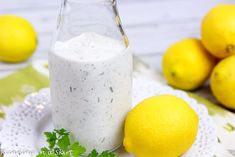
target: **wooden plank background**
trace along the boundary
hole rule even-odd
[[[178,40],[188,37],[196,37],[200,38],[200,27],[201,21],[206,12],[214,6],[221,3],[235,3],[235,0],[120,0],[118,3],[119,10],[123,25],[129,38],[133,52],[148,64],[160,72],[161,59],[162,55],[169,45]],[[60,0],[0,0],[0,14],[14,14],[22,16],[29,20],[34,26],[38,34],[38,41],[39,41],[37,50],[32,59],[25,63],[13,64],[0,63],[0,77],[5,76],[14,71],[24,66],[33,59],[46,59],[52,35],[55,29],[60,4]]]

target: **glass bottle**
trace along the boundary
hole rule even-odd
[[[114,150],[122,144],[123,136],[123,128],[125,117],[131,106],[132,74],[132,54],[130,50],[128,40],[123,30],[118,13],[115,0],[63,0],[58,20],[57,30],[53,39],[49,55],[50,86],[51,90],[52,106],[52,117],[55,128],[64,128],[71,132],[72,136],[89,150],[95,148],[99,151],[108,150]]]

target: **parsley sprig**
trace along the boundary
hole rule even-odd
[[[119,157],[113,153],[109,151],[103,151],[100,155],[94,148],[88,155],[84,155],[86,152],[86,148],[82,146],[79,142],[74,142],[72,143],[70,139],[70,133],[64,129],[62,127],[62,129],[51,131],[53,132],[46,132],[44,133],[46,137],[48,144],[49,144],[48,147],[43,147],[39,153],[36,157]]]

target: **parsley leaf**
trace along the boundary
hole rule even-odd
[[[86,151],[85,147],[81,146],[78,142],[75,142],[71,147],[71,152],[73,157],[78,157],[80,155],[84,154]]]
[[[57,140],[56,133],[54,132],[46,132],[44,133],[47,138],[47,143],[48,141],[49,147],[50,149],[54,148],[54,147],[56,143],[56,138]]]
[[[116,155],[108,151],[105,151],[101,153],[102,154],[98,156],[100,157],[118,157]]]
[[[57,144],[59,148],[63,150],[63,151],[67,151],[69,148],[68,147],[70,146],[70,142],[69,135],[61,135],[63,136],[59,139],[58,140]]]
[[[87,157],[97,157],[98,155],[98,153],[94,148]]]
[[[63,129],[55,129],[54,131],[50,132],[45,132],[46,140],[48,143],[48,148],[46,147],[41,148],[41,150],[37,156],[35,157],[119,157],[113,153],[109,151],[105,151],[100,154],[94,149],[87,155],[85,155],[87,149],[78,142],[71,143],[70,138],[70,133],[66,130],[62,128]]]

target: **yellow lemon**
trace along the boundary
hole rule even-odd
[[[37,45],[36,34],[33,27],[32,26],[28,21],[20,17],[11,15],[3,15],[1,16],[0,17],[0,61],[11,62],[18,62],[23,61],[29,58],[35,50]]]
[[[212,9],[205,17],[203,20],[201,30],[202,39],[203,43],[207,49],[208,49],[211,54],[218,58],[222,58],[235,54],[235,5],[229,4],[221,4]]]
[[[197,113],[184,101],[181,99],[171,95],[161,95],[149,98],[145,100],[139,104],[132,110],[128,113],[125,124],[125,129],[124,146],[127,151],[139,157],[178,157],[187,151],[192,145],[195,141],[198,129],[198,124],[199,122]]]
[[[203,46],[200,40],[192,38],[188,38],[190,39],[185,39],[178,42],[174,44],[168,49],[164,55],[162,65],[163,69],[163,73],[168,83],[174,87],[186,90],[193,90],[201,86],[208,78],[216,62],[216,61],[207,51]]]
[[[212,91],[215,96],[222,104],[228,108],[235,110],[235,55],[233,55],[221,61],[214,69],[211,76],[211,87]]]

